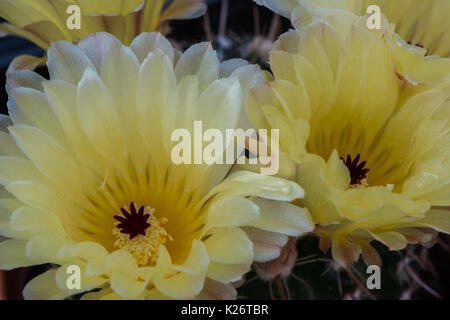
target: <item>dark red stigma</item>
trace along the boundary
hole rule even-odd
[[[131,240],[139,234],[145,236],[146,234],[146,229],[152,225],[146,222],[150,216],[150,214],[144,214],[145,207],[142,205],[137,213],[136,209],[134,202],[130,202],[130,213],[124,208],[119,209],[122,212],[123,216],[116,215],[112,217],[120,222],[117,226],[118,229],[121,229],[120,233],[128,234],[130,235],[129,239]]]
[[[360,154],[359,154],[353,159],[355,160],[352,160],[350,155],[347,155],[346,161],[345,159],[341,157],[341,159],[347,167],[349,171],[351,179],[351,180],[350,184],[353,185],[357,184],[361,184],[362,180],[366,178],[367,178],[367,174],[370,170],[369,168],[365,168],[367,161],[362,161],[364,162],[359,163],[360,159]]]

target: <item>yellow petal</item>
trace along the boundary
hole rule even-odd
[[[44,131],[58,141],[64,141],[61,128],[58,123],[56,118],[43,92],[30,88],[19,87],[8,91],[11,98],[8,103],[8,111],[14,124],[20,124],[34,126]]]
[[[32,162],[23,158],[14,157],[6,156],[0,156],[0,181],[4,186],[14,181],[21,180],[34,181],[38,181],[43,178],[43,177],[32,163]]]
[[[244,230],[249,238],[253,244],[254,256],[254,260],[258,262],[265,262],[273,260],[279,257],[281,250],[287,242],[288,238],[286,235],[278,233],[265,231],[260,229],[249,227],[245,227]]]
[[[229,228],[218,228],[213,230],[212,234],[205,242],[206,247],[211,260],[218,262],[233,264],[243,264],[251,262],[253,255],[253,246],[244,231],[239,228],[227,227]],[[233,250],[229,250],[229,244],[233,242]]]
[[[332,242],[332,253],[333,257],[340,265],[344,267],[347,265],[352,264],[358,260],[361,251],[360,247],[344,239],[336,237],[333,237]]]
[[[302,208],[285,202],[279,203],[279,202],[263,199],[257,199],[253,202],[259,207],[260,213],[259,217],[255,220],[247,224],[248,225],[267,231],[282,233],[291,236],[299,236],[304,233],[310,232],[314,229],[314,225],[310,216],[309,213]]]
[[[200,93],[207,87],[207,85],[217,79],[219,75],[220,64],[216,54],[209,43],[200,43],[192,46],[187,50],[184,53],[180,58],[175,68],[175,72],[179,82],[184,77],[188,75],[197,75],[199,83]]]
[[[12,229],[20,231],[29,231],[30,233],[37,234],[54,233],[59,234],[64,236],[66,234],[63,226],[61,220],[52,213],[47,212],[42,210],[25,206],[17,209],[11,214],[10,221],[10,225]]]
[[[128,152],[124,140],[119,117],[115,109],[114,102],[108,90],[96,72],[87,68],[78,87],[77,100],[77,107],[78,113],[83,130],[93,147],[107,160],[117,166],[120,166],[124,162]],[[110,147],[115,145],[115,149]]]
[[[173,65],[174,59],[174,50],[172,46],[168,40],[162,34],[158,32],[152,32],[150,33],[142,33],[135,38],[131,43],[130,47],[133,51],[138,59],[141,65],[148,55],[158,49],[162,51],[169,59]]]
[[[208,278],[206,278],[205,283],[203,289],[197,297],[198,299],[203,300],[232,300],[236,299],[237,293],[236,289],[232,285],[228,284],[223,284]]]
[[[242,276],[250,270],[250,263],[238,264],[226,264],[212,261],[209,266],[206,275],[210,278],[216,281],[221,282],[225,284],[239,280],[243,277]]]
[[[128,251],[124,250],[116,250],[106,257],[104,261],[104,272],[112,275],[115,274],[121,274],[125,276],[136,277],[138,267],[136,262],[132,255]]]
[[[6,73],[7,75],[20,70],[33,70],[42,65],[45,63],[45,57],[36,57],[29,55],[20,55],[13,59],[13,60],[9,65]]]
[[[273,200],[290,201],[304,197],[304,190],[297,184],[284,179],[270,176],[264,176],[254,173],[246,171],[239,171],[241,172],[236,172],[227,177],[223,182],[211,191],[211,195],[220,192],[219,197],[231,197],[245,195],[251,195]]]
[[[0,268],[4,270],[9,270],[20,267],[28,266],[34,264],[34,262],[28,259],[25,253],[26,248],[28,241],[24,240],[11,239],[9,240],[5,240],[0,242]]]
[[[34,262],[35,264],[50,263],[60,263],[61,259],[58,255],[59,250],[66,241],[62,236],[55,234],[48,233],[50,234],[39,235],[35,236],[29,240],[26,248],[26,252],[27,258]]]
[[[194,297],[202,290],[204,281],[204,273],[190,274],[181,272],[173,276],[167,277],[155,276],[153,280],[154,284],[158,290],[169,297],[173,297],[179,299],[191,299]]]
[[[48,52],[48,67],[51,79],[54,80],[58,79],[66,81],[73,84],[77,84],[83,76],[85,70],[88,68],[95,70],[94,66],[85,53],[78,47],[68,42],[60,41],[52,44]]]
[[[204,272],[207,270],[209,263],[209,258],[205,244],[201,241],[195,239],[192,244],[191,250],[183,265],[179,266],[180,265],[172,265],[171,268],[179,271],[192,274],[200,272]]]
[[[62,259],[71,260],[80,260],[86,262],[86,276],[97,275],[101,274],[102,270],[102,266],[104,262],[108,255],[108,251],[101,245],[97,243],[89,241],[77,242],[69,242],[64,244],[59,251],[59,255]]]
[[[239,198],[226,198],[213,203],[208,212],[208,216],[206,224],[204,228],[204,233],[215,227],[234,227],[246,224],[255,219],[259,216],[259,208],[255,203],[247,199]]]
[[[433,228],[441,232],[450,233],[450,214],[447,210],[437,209],[432,209],[427,212],[425,218],[414,222],[414,225],[416,225]]]
[[[23,291],[23,295],[26,300],[59,300],[63,299],[67,297],[67,293],[64,293],[58,286],[56,280],[56,275],[57,269],[52,269],[47,271],[28,282]]]
[[[187,19],[196,18],[204,14],[208,6],[201,0],[174,0],[170,5],[163,13],[160,19],[163,21],[173,19]]]
[[[96,70],[100,71],[100,65],[104,58],[108,53],[112,45],[121,45],[119,40],[111,34],[104,32],[99,32],[88,36],[84,38],[78,43],[78,47],[83,51],[94,66]]]
[[[149,279],[143,281],[139,281],[131,277],[129,277],[123,274],[112,274],[110,282],[111,288],[118,294],[122,297],[128,299],[136,299],[139,295],[143,293],[148,283]]]

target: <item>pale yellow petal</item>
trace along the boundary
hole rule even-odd
[[[197,75],[199,82],[199,88],[201,93],[212,81],[218,79],[220,67],[220,64],[216,54],[209,43],[200,43],[192,46],[182,54],[175,68],[175,73],[179,82],[184,77],[190,75]]]
[[[258,262],[266,262],[278,258],[282,249],[288,241],[288,237],[286,235],[278,233],[266,231],[257,228],[249,227],[245,227],[244,230],[249,238],[253,242],[254,260]]]
[[[53,43],[48,52],[48,67],[51,79],[55,80],[56,79],[63,80],[76,85],[82,78],[86,68],[96,69],[85,53],[81,49],[70,43],[62,41]]]
[[[213,261],[231,264],[242,264],[249,263],[253,257],[253,247],[252,243],[244,232],[239,228],[227,227],[229,228],[217,228],[205,242],[206,247],[211,260]],[[233,250],[228,249],[231,242],[233,243]]]
[[[47,271],[28,282],[23,291],[23,295],[26,300],[59,300],[63,299],[67,297],[67,293],[64,293],[58,286],[56,280],[56,275],[57,269],[52,269]]]

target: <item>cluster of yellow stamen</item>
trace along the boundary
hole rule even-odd
[[[155,265],[157,261],[159,249],[160,245],[165,243],[168,239],[172,242],[172,238],[162,226],[169,221],[164,217],[159,219],[152,213],[156,210],[150,207],[145,207],[145,213],[150,215],[148,221],[151,226],[146,231],[145,235],[140,234],[131,239],[127,233],[121,233],[117,226],[119,222],[116,223],[113,229],[113,234],[116,239],[113,245],[117,248],[127,250],[135,259],[139,266],[150,265]]]

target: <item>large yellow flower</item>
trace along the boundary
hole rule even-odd
[[[287,18],[291,18],[291,14],[298,5],[308,5],[312,8],[337,8],[352,12],[358,15],[365,15],[369,5],[378,5],[390,22],[395,23],[396,27],[396,31],[400,36],[411,44],[425,47],[429,54],[436,55],[443,57],[450,57],[450,19],[447,18],[450,13],[450,1],[446,0],[336,0],[254,0],[259,4],[264,5]]]
[[[90,34],[102,31],[111,33],[124,43],[128,45],[136,36],[143,32],[149,32],[157,30],[163,22],[172,19],[185,19],[198,17],[204,13],[206,6],[203,0],[178,0],[172,1],[160,0],[29,0],[0,0],[0,16],[9,22],[0,25],[0,29],[8,33],[26,38],[43,48],[47,49],[52,41],[65,40],[76,43],[81,39]],[[81,29],[68,29],[66,22],[70,15],[66,11],[70,5],[78,5],[81,11]]]
[[[49,81],[28,70],[17,71],[8,76],[9,108],[12,126],[4,115],[1,119],[4,131],[0,132],[0,181],[5,187],[0,200],[0,235],[10,238],[0,243],[0,268],[7,269],[36,264],[51,263],[61,265],[32,280],[23,291],[26,298],[57,299],[96,288],[103,289],[85,296],[94,299],[131,298],[234,298],[236,293],[231,283],[240,279],[254,261],[266,261],[276,258],[289,236],[296,236],[313,229],[307,213],[288,202],[303,196],[303,190],[295,183],[279,178],[243,171],[227,175],[231,165],[184,164],[176,166],[171,160],[171,133],[178,128],[192,129],[193,120],[201,120],[204,128],[235,129],[241,121],[243,101],[252,85],[261,82],[260,68],[238,59],[221,63],[208,43],[194,45],[181,55],[159,33],[142,33],[127,47],[108,33],[97,33],[80,41],[78,45],[63,41],[53,43],[48,52]],[[78,265],[82,271],[81,290],[70,290],[66,287],[67,269],[71,265]]]
[[[105,31],[112,34],[127,45],[138,35],[143,32],[160,31],[165,31],[164,22],[174,19],[186,19],[195,18],[202,15],[206,9],[205,0],[72,0],[0,0],[0,16],[8,21],[0,25],[0,31],[28,39],[44,49],[48,49],[52,41],[64,40],[76,43],[81,39],[93,33]],[[25,55],[17,58],[13,61],[10,69],[32,69],[45,60]],[[71,15],[67,10],[72,5],[78,5],[81,12],[80,29],[68,29],[67,21]]]
[[[296,203],[308,208],[317,224],[316,231],[321,237],[321,248],[327,251],[331,243],[333,257],[342,265],[355,262],[361,253],[368,263],[381,263],[378,255],[370,245],[371,240],[380,241],[393,250],[403,249],[408,243],[428,242],[433,238],[434,230],[450,233],[450,212],[437,208],[450,205],[450,85],[443,79],[411,91],[402,76],[397,73],[395,56],[383,32],[372,32],[367,29],[365,18],[342,10],[314,10],[313,16],[304,16],[311,22],[281,36],[269,59],[275,80],[251,90],[247,105],[250,121],[258,128],[280,128],[280,148],[293,165],[285,166],[284,175],[300,184],[305,189],[306,197]],[[441,71],[449,76],[450,67]]]

